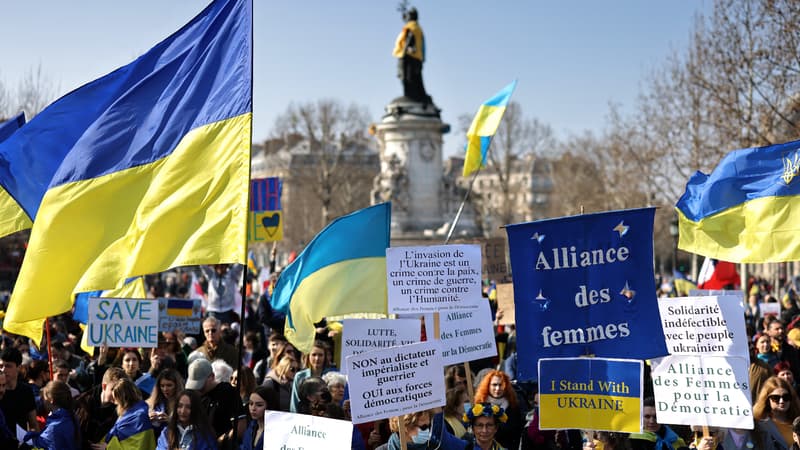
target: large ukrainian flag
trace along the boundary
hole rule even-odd
[[[697,171],[689,180],[685,192],[676,205],[679,221],[679,248],[715,259],[743,263],[781,262],[800,260],[800,140],[771,146],[736,150],[726,155],[710,175]]]
[[[31,228],[32,224],[31,220],[13,197],[4,189],[0,186],[0,237],[8,235],[21,230]],[[8,120],[0,124],[0,143],[6,140],[19,130],[26,122],[24,113],[20,113],[15,117]]]
[[[387,313],[386,249],[390,242],[391,203],[382,203],[339,217],[326,226],[306,247],[302,252],[281,274],[274,289],[270,302],[275,310],[287,313],[285,335],[300,351],[307,352],[311,350],[315,333],[315,324],[325,317],[357,313]]]
[[[467,143],[465,160],[462,175],[467,176],[485,166],[491,141],[499,126],[517,82],[515,80],[481,105],[473,120],[467,132]]]
[[[184,27],[130,64],[63,96],[0,146],[0,153],[13,159],[0,168],[0,182],[35,220],[26,256],[4,322],[6,330],[40,341],[42,318],[69,311],[73,293],[117,288],[129,277],[162,271],[177,266],[216,263],[245,263],[252,104],[252,6],[250,0],[216,0]]]

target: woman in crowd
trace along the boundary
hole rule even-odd
[[[800,416],[793,421],[792,426],[793,442],[791,448],[793,450],[800,450]]]
[[[331,402],[332,398],[325,382],[321,377],[310,377],[302,381],[298,389],[300,398],[296,413],[320,416],[325,410],[327,404]]]
[[[258,386],[250,396],[248,404],[248,409],[250,420],[241,441],[240,450],[254,450],[264,448],[263,439],[265,412],[267,410],[275,410],[278,404],[278,393],[274,390],[265,386]]]
[[[177,397],[176,406],[158,440],[157,450],[191,449],[196,450],[212,450],[217,449],[214,433],[207,415],[202,405],[201,396],[197,391],[183,391]]]
[[[774,368],[776,364],[780,362],[777,354],[772,350],[771,339],[768,335],[765,334],[758,337],[755,346],[757,353],[757,358],[767,364],[770,368]]]
[[[433,415],[433,411],[428,410],[404,415],[400,419],[405,432],[406,446],[407,450],[464,450],[469,445],[465,441],[458,439],[444,429],[444,419],[441,413]],[[398,450],[402,448],[399,431],[401,424],[398,417],[392,417],[389,422],[392,433],[387,443],[376,447],[376,450]]]
[[[794,419],[800,415],[800,401],[791,386],[783,379],[773,376],[768,379],[761,388],[758,399],[753,407],[753,415],[755,419],[761,421],[760,424],[763,428],[777,443],[779,448],[787,449],[793,441],[792,426]]]
[[[184,383],[183,377],[174,369],[164,369],[158,376],[153,390],[150,396],[147,400],[149,416],[154,429],[154,435],[159,436],[174,410],[177,394],[183,389]]]
[[[463,415],[465,414],[464,405],[469,399],[466,391],[462,384],[455,387],[451,388],[446,391],[446,403],[444,409],[444,414],[445,426],[448,432],[460,439],[464,439],[467,434],[467,430],[462,421]]]
[[[254,331],[247,331],[243,339],[244,347],[242,350],[242,358],[241,365],[245,366],[251,369],[255,367],[256,363],[266,358],[266,353],[262,348],[260,344],[260,339],[258,333]]]
[[[292,386],[295,375],[299,370],[299,363],[291,355],[285,355],[278,363],[274,370],[270,371],[265,380],[263,385],[271,388],[279,393],[279,403],[278,410],[286,412],[289,412],[292,393]]]
[[[307,355],[305,355],[303,361],[306,368],[296,374],[293,381],[292,394],[290,404],[290,412],[298,412],[298,408],[301,398],[299,395],[299,387],[303,380],[310,377],[320,377],[327,371],[326,368],[330,365],[327,358],[328,350],[328,344],[323,341],[315,340],[311,350]]]
[[[774,375],[785,380],[788,383],[797,391],[797,387],[795,381],[794,375],[791,369],[790,363],[785,361],[781,361],[774,366]]]
[[[472,449],[479,450],[505,450],[506,448],[495,439],[499,429],[508,422],[508,417],[503,408],[497,405],[486,402],[481,402],[474,405],[464,415],[464,421],[469,423],[472,430],[473,436]]]
[[[115,365],[122,368],[126,375],[135,383],[143,374],[141,370],[142,356],[136,348],[123,348],[117,355]]]
[[[233,387],[238,388],[244,409],[246,409],[249,401],[250,395],[256,387],[256,381],[252,371],[249,367],[241,366],[239,370],[234,372],[231,376],[230,383]]]
[[[93,450],[105,450],[106,447],[121,448],[132,450],[155,450],[155,439],[148,413],[148,406],[141,398],[141,392],[130,379],[120,379],[111,389],[112,400],[115,405],[118,418],[103,442],[92,445]]]
[[[342,373],[334,371],[330,371],[322,376],[323,380],[327,383],[327,386],[332,398],[332,402],[340,406],[342,405],[344,400],[345,390],[347,383],[347,377]]]
[[[76,450],[80,448],[81,443],[78,420],[73,412],[74,406],[74,401],[69,386],[60,381],[50,381],[42,390],[42,397],[45,408],[50,411],[43,432],[30,432],[25,435],[23,442],[29,442],[35,448],[50,450]]]
[[[486,403],[498,406],[503,409],[508,417],[508,423],[498,431],[496,438],[499,443],[504,447],[510,449],[518,449],[523,425],[522,417],[522,413],[518,404],[516,394],[512,388],[510,380],[505,372],[497,370],[490,370],[483,378],[477,388],[474,399],[473,404]]]

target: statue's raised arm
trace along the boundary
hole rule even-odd
[[[425,60],[425,44],[423,31],[418,22],[418,13],[415,7],[402,13],[405,24],[397,38],[394,49],[393,54],[398,60],[398,76],[403,83],[404,96],[411,100],[427,104],[432,102],[425,90],[422,77],[422,66]]]

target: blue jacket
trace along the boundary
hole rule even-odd
[[[33,447],[37,448],[59,450],[78,450],[80,447],[80,439],[76,434],[78,430],[77,424],[74,416],[71,411],[59,408],[51,412],[47,418],[45,427],[42,432],[33,434],[31,443]]]
[[[258,428],[258,424],[256,420],[250,420],[246,429],[242,437],[241,442],[239,449],[242,450],[259,450],[264,448],[263,443],[264,434],[261,435],[254,445],[253,440],[257,432]]]
[[[212,439],[202,439],[202,436],[198,436],[196,433],[192,432],[192,439],[191,450],[217,450],[218,446],[211,436]],[[168,443],[168,435],[167,437],[168,430],[165,426],[158,439],[156,450],[169,450]]]

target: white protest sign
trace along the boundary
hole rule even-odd
[[[91,346],[99,346],[106,343],[109,347],[139,347],[152,348],[157,347],[159,318],[158,313],[158,302],[154,300],[143,299],[89,298],[89,304],[87,330],[87,343]]]
[[[158,298],[159,318],[159,329],[163,332],[171,332],[177,329],[182,331],[187,334],[199,334],[201,330],[201,299],[193,299]]]
[[[440,338],[442,345],[442,356],[444,365],[456,364],[479,359],[497,356],[497,348],[489,303],[485,300],[479,303],[477,310],[444,312],[440,314]],[[433,319],[426,316],[426,331],[428,336],[433,336]]]
[[[740,301],[745,299],[744,290],[717,290],[697,289],[693,289],[688,292],[689,296],[729,296],[738,297]]]
[[[781,308],[781,304],[777,302],[766,302],[758,304],[762,315],[763,316],[770,316],[768,315],[776,316],[780,316]]]
[[[349,356],[379,349],[416,343],[420,341],[420,321],[412,319],[343,319],[341,359],[343,362]],[[343,369],[346,374],[347,364],[339,364]]]
[[[328,450],[351,450],[351,445],[353,425],[348,421],[331,419],[323,417],[267,410],[265,414],[264,429],[264,450],[308,450],[324,448]]]
[[[440,344],[437,340],[378,350],[348,357],[346,361],[349,382],[352,422],[357,424],[428,409],[445,405],[445,391]]]
[[[659,423],[691,425],[702,425],[744,429],[753,429],[753,422],[749,381],[748,362],[745,358],[737,357],[703,356],[668,356],[651,360],[653,385],[656,403],[656,411]]]
[[[732,297],[707,296],[709,297],[692,297],[662,298],[658,299],[659,311],[669,354],[733,356],[745,356],[749,355],[744,319],[743,304]]]
[[[460,244],[417,247],[395,247],[387,248],[386,255],[388,295],[388,312],[396,314],[418,312],[432,312],[463,309],[473,309],[477,307],[477,302],[482,300],[481,275],[481,249],[479,245]]]

